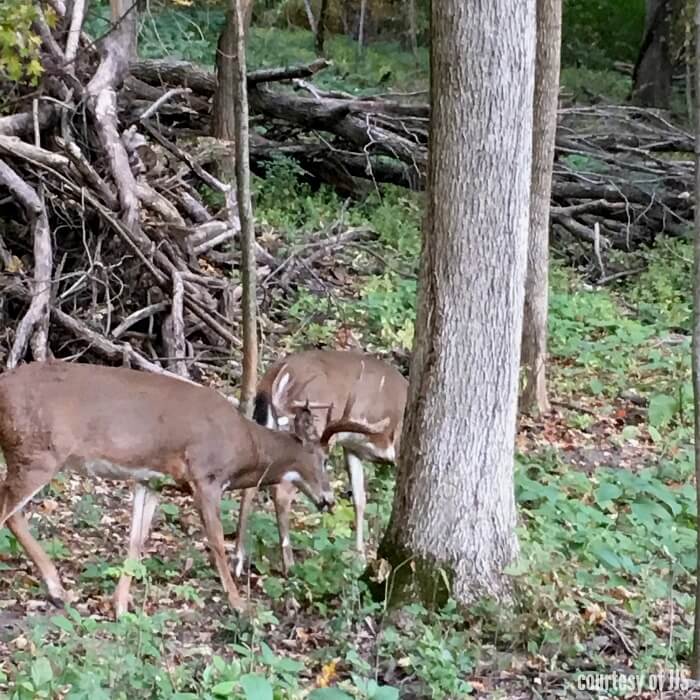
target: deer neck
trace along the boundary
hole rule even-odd
[[[275,430],[269,429],[256,425],[251,436],[251,441],[254,446],[254,463],[251,470],[255,477],[255,485],[267,485],[276,484],[283,480],[286,474],[292,471],[296,471],[308,461],[308,455],[301,443],[290,434]]]

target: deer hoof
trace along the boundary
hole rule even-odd
[[[249,606],[248,601],[237,595],[235,596],[229,594],[229,604],[232,610],[237,613],[241,615],[245,615],[249,610]]]
[[[53,605],[57,608],[62,609],[67,605],[74,602],[77,599],[77,595],[69,591],[66,591],[62,586],[58,585],[59,586],[51,586],[48,595],[48,599],[52,605]]]

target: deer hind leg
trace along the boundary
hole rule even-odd
[[[353,453],[344,449],[345,464],[349,476],[353,497],[353,501],[355,513],[356,547],[357,552],[364,558],[365,552],[363,533],[366,498],[364,478],[364,471],[362,461]]]
[[[140,561],[143,549],[151,528],[152,521],[157,507],[159,498],[157,493],[142,484],[137,484],[134,490],[130,536],[128,554],[128,559]],[[126,573],[122,573],[114,594],[114,601],[115,613],[117,617],[128,611],[129,597],[129,591],[132,578]]]
[[[235,576],[240,577],[243,571],[246,553],[245,548],[245,536],[247,529],[247,524],[252,508],[254,498],[257,492],[257,488],[250,488],[244,490],[241,496],[239,514],[236,537],[234,561],[235,561]]]
[[[44,467],[35,466],[29,467],[22,471],[22,479],[17,475],[21,472],[8,462],[8,469],[5,481],[0,487],[0,527],[7,526],[38,569],[47,588],[50,601],[56,605],[70,602],[74,597],[64,589],[55,566],[36,539],[31,535],[27,521],[21,511],[24,507],[51,479],[57,470],[55,464],[48,464]]]
[[[233,609],[242,612],[245,608],[245,603],[239,594],[230,571],[226,556],[224,534],[220,516],[221,492],[220,487],[196,484],[194,488],[195,504],[200,515],[209,546],[213,554],[215,563],[223,586],[228,596],[229,603]]]
[[[298,489],[288,482],[282,482],[273,488],[273,497],[276,513],[280,542],[283,565],[283,571],[285,576],[289,575],[289,570],[294,564],[294,556],[290,538],[290,510]]]

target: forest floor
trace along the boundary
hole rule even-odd
[[[232,616],[210,563],[189,497],[165,497],[142,565],[129,564],[136,611],[114,623],[109,598],[123,567],[130,512],[128,489],[105,483],[59,478],[32,507],[32,523],[78,600],[63,612],[47,605],[35,571],[6,529],[0,533],[0,697],[89,699],[290,698],[388,700],[392,698],[599,698],[607,694],[591,685],[622,678],[629,690],[634,674],[645,673],[644,691],[626,697],[693,697],[670,673],[685,669],[691,646],[696,512],[693,478],[690,346],[692,248],[687,240],[660,239],[655,247],[617,256],[615,264],[640,271],[602,288],[588,282],[588,267],[554,251],[551,281],[550,328],[552,412],[540,420],[520,419],[515,484],[520,517],[521,559],[513,569],[515,607],[506,610],[487,602],[466,612],[449,605],[437,612],[415,606],[392,612],[372,600],[359,577],[364,567],[353,552],[352,505],[345,497],[333,515],[316,513],[301,499],[294,511],[293,543],[298,560],[288,580],[279,575],[278,537],[271,507],[262,493],[247,536],[252,568],[240,583],[252,600],[249,616]],[[381,354],[405,371],[412,337],[423,196],[387,186],[363,202],[345,202],[329,189],[311,189],[291,162],[279,160],[254,185],[257,226],[267,245],[293,254],[329,232],[356,225],[372,232],[367,239],[315,260],[287,294],[265,290],[263,305],[264,363],[284,352],[308,346],[360,347]],[[425,55],[417,73],[411,55],[378,46],[359,64],[352,44],[333,40],[334,69],[323,78],[371,92],[393,87],[405,91],[425,83]],[[187,45],[187,58],[208,62],[217,19],[189,36],[175,14],[159,19],[157,40],[144,25],[145,53],[159,56]],[[259,65],[307,60],[309,34],[256,31],[250,62]],[[389,517],[393,486],[391,469],[369,467],[367,523],[370,560]],[[222,514],[228,536],[235,531],[237,499],[225,500]],[[338,462],[336,486],[341,494],[348,488]],[[662,692],[651,686],[662,672],[667,686]],[[585,79],[569,77],[574,94]]]
[[[372,601],[357,577],[363,570],[352,549],[352,506],[345,498],[333,516],[317,514],[301,502],[295,510],[293,543],[300,559],[288,581],[279,575],[276,527],[270,506],[265,502],[250,522],[249,547],[254,568],[242,583],[254,602],[251,617],[240,621],[227,610],[216,575],[209,564],[190,499],[166,496],[142,567],[135,567],[134,593],[137,613],[117,623],[110,621],[110,593],[122,568],[129,514],[129,490],[98,482],[58,481],[35,507],[32,521],[69,585],[80,595],[75,608],[61,613],[46,605],[36,574],[5,529],[0,535],[0,673],[22,699],[50,687],[50,696],[83,697],[226,697],[250,673],[265,675],[280,697],[296,697],[298,690],[344,683],[361,697],[382,697],[369,681],[399,689],[402,697],[552,697],[596,697],[577,688],[577,671],[635,673],[682,668],[690,650],[695,534],[688,326],[690,322],[690,244],[666,241],[654,249],[639,252],[632,265],[646,268],[623,287],[594,288],[580,274],[555,260],[552,274],[551,331],[553,412],[539,421],[521,419],[517,443],[516,492],[520,510],[522,559],[515,571],[517,607],[505,612],[487,604],[464,617],[452,608],[432,613],[419,608],[390,613]],[[362,345],[404,365],[409,343],[419,233],[420,197],[393,189],[374,201],[346,206],[331,191],[312,191],[295,179],[292,165],[281,163],[257,187],[258,219],[291,250],[341,216],[377,230],[377,239],[315,263],[313,278],[323,289],[300,285],[295,299],[272,300],[267,309],[267,355],[313,344]],[[390,512],[392,489],[391,470],[368,468],[370,558]],[[225,529],[234,534],[237,500],[224,502]],[[280,190],[292,187],[295,197],[280,208]],[[338,467],[338,491],[348,489]]]

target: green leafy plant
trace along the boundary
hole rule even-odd
[[[25,81],[33,85],[37,83],[43,71],[40,59],[40,51],[41,39],[34,31],[32,25],[38,16],[36,5],[29,0],[5,0],[0,6],[0,75],[14,82]],[[48,11],[47,20],[52,26],[55,22],[55,13]]]

